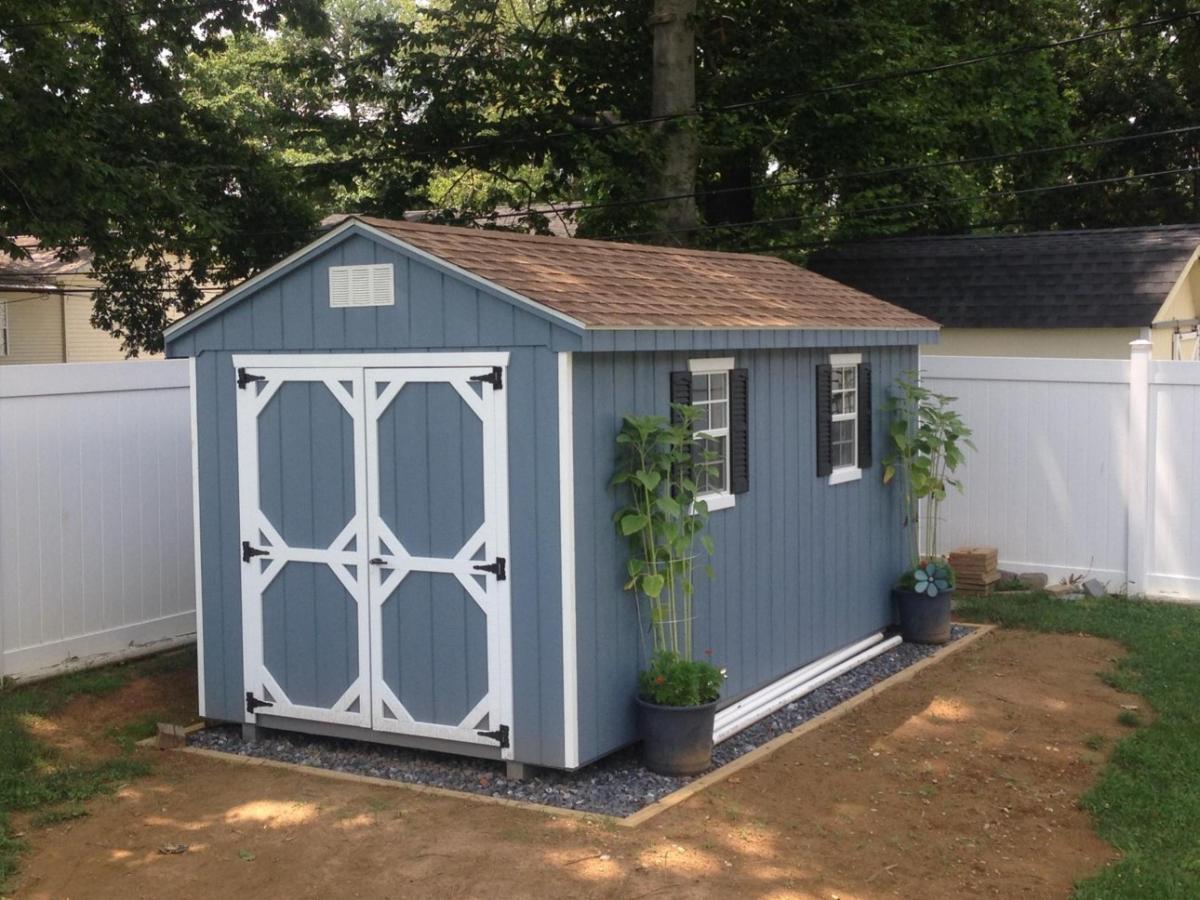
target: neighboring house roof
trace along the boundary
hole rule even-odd
[[[84,248],[72,260],[59,259],[57,248],[43,248],[36,237],[21,235],[13,239],[14,243],[30,255],[26,257],[13,257],[0,253],[0,286],[17,288],[28,285],[53,285],[61,276],[90,273],[92,269],[92,254]]]
[[[352,217],[369,226],[593,329],[653,328],[928,329],[935,327],[931,321],[775,257],[659,247],[603,241],[538,236],[504,231],[440,226],[366,217]]]
[[[1200,246],[1200,224],[1094,230],[1070,230],[1007,235],[898,238],[843,244],[820,251],[809,260],[810,269],[940,322],[945,327],[1023,327],[1027,328],[1149,326]]]

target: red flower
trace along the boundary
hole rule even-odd
[[[657,675],[654,682],[658,685],[664,684],[666,679],[663,675]]]

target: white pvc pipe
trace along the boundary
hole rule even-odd
[[[900,644],[902,639],[898,635],[868,647],[852,656],[828,666],[799,684],[790,675],[788,679],[794,686],[782,693],[775,684],[740,702],[747,705],[733,718],[727,717],[714,725],[714,742],[720,742],[748,727],[763,718],[850,670]]]
[[[715,729],[721,729],[730,722],[738,720],[746,713],[782,695],[790,693],[793,689],[815,676],[883,640],[883,632],[878,632],[853,644],[820,658],[797,670],[791,672],[766,686],[717,712],[714,725]]]

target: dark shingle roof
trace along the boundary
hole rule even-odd
[[[947,327],[1076,327],[1149,326],[1200,243],[1200,224],[1150,227],[1044,232],[1015,235],[900,238],[844,244],[815,253],[808,263],[812,270],[930,318]]]

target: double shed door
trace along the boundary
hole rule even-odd
[[[508,758],[512,700],[510,614],[507,574],[507,486],[504,355],[427,354],[344,365],[346,357],[322,365],[322,357],[236,357],[244,663],[248,722],[260,713],[496,747]]]

